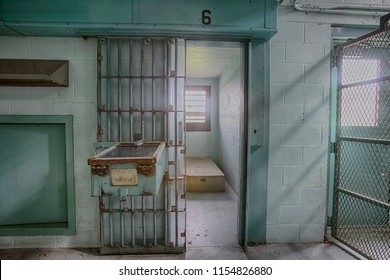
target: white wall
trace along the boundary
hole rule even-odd
[[[69,87],[65,88],[19,87],[0,87],[0,114],[30,115],[53,115],[72,114],[74,118],[74,159],[76,206],[76,236],[28,236],[0,237],[0,248],[26,247],[85,247],[98,246],[99,235],[98,204],[97,198],[91,198],[90,170],[86,160],[94,153],[93,144],[96,140],[96,56],[96,39],[85,40],[76,38],[6,37],[0,37],[0,58],[37,59],[60,59],[69,60]]]
[[[330,67],[331,37],[331,23],[358,24],[379,24],[379,18],[355,16],[333,15],[297,12],[292,6],[279,6],[278,34],[270,41],[271,46],[270,141],[269,179],[268,193],[267,242],[298,242],[323,241],[326,217],[327,152],[328,144],[329,115]]]
[[[217,137],[218,133],[218,80],[214,79],[202,79],[186,78],[186,85],[194,85],[211,86],[211,131],[209,132],[198,131],[194,132],[186,132],[186,157],[208,157],[212,158],[215,163],[217,161],[218,149],[218,141]]]
[[[238,48],[237,53],[238,55],[234,57],[220,77],[219,82],[219,121],[218,140],[219,148],[218,161],[226,179],[236,192],[239,194],[240,190],[242,175],[242,148],[243,110],[244,106],[243,101],[243,93],[242,62],[239,54],[240,50]]]

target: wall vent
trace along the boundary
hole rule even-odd
[[[19,59],[0,59],[0,86],[9,86],[32,87],[68,87],[68,82],[69,62],[66,60],[41,60]]]

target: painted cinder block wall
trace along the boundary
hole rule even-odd
[[[291,5],[279,6],[278,33],[270,41],[271,56],[270,81],[270,148],[267,205],[267,242],[298,242],[323,241],[326,224],[327,167],[329,124],[330,65],[331,57],[331,29],[333,24],[379,25],[379,19],[367,16],[353,16],[298,12]]]
[[[227,180],[237,194],[240,194],[240,188],[242,176],[242,164],[243,120],[243,111],[244,107],[243,94],[244,89],[242,75],[242,62],[240,52],[237,50],[237,55],[232,58],[232,60],[219,78],[219,114],[218,137],[219,148],[218,151],[218,162]]]
[[[96,87],[97,83],[96,66],[96,39],[66,38],[18,37],[0,37],[0,58],[29,59],[60,59],[69,60],[69,87],[63,88],[21,87],[0,87],[0,114],[25,115],[58,115],[69,114],[73,115],[74,129],[74,160],[76,215],[76,236],[24,236],[0,237],[0,248],[55,247],[97,247],[99,238],[98,207],[97,198],[91,196],[90,170],[86,160],[94,153],[93,144],[96,140]]]

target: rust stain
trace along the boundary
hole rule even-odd
[[[110,171],[107,165],[92,165],[91,168],[91,172],[93,175],[102,176],[106,176],[110,174]]]
[[[146,165],[142,164],[138,164],[137,169],[138,174],[140,174],[146,176],[152,176],[156,175],[156,168],[154,164],[150,164]]]

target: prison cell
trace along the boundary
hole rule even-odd
[[[339,47],[337,66],[338,70],[336,160],[336,169],[332,229],[332,236],[366,257],[370,259],[390,259],[390,222],[389,218],[390,210],[390,33],[389,16],[381,17],[381,26],[379,30],[357,39],[346,43]]]
[[[101,254],[112,253],[166,253],[183,252],[185,248],[185,198],[184,175],[185,166],[184,105],[185,63],[185,41],[181,39],[117,38],[98,38],[98,55],[97,72],[98,78],[97,101],[97,143],[95,143],[96,153],[100,152],[117,143],[127,142],[139,144],[151,142],[164,142],[167,150],[167,167],[161,186],[156,194],[146,193],[139,195],[130,195],[131,192],[122,191],[109,193],[105,191],[95,195],[99,195],[100,227],[100,250]]]

